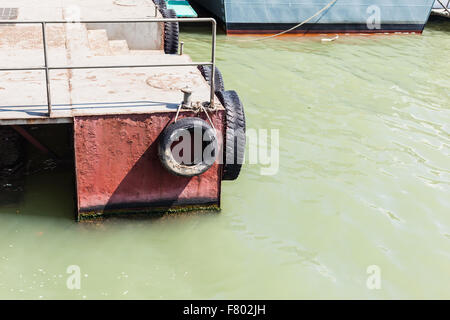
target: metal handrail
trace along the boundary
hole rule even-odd
[[[444,4],[441,0],[437,0],[437,1],[442,7],[446,12],[450,14],[450,10],[449,12],[450,6],[450,0],[448,0],[446,5],[444,5]]]
[[[217,24],[215,18],[150,18],[152,19],[140,20],[105,20],[83,21],[69,21],[65,20],[61,21],[0,21],[0,25],[11,24],[11,25],[20,24],[41,24],[42,28],[44,59],[44,67],[16,68],[0,68],[0,71],[29,71],[44,70],[45,74],[47,93],[48,116],[51,117],[52,115],[51,88],[50,83],[49,71],[54,70],[92,69],[134,68],[161,67],[176,67],[191,66],[208,65],[212,66],[212,75],[215,75],[216,61],[215,55],[216,53],[216,38]],[[212,26],[212,38],[211,61],[207,62],[176,63],[172,64],[159,64],[137,65],[115,65],[93,66],[49,66],[47,51],[46,26],[49,24],[77,24],[81,23],[88,24],[135,23],[148,23],[151,22],[182,22],[193,23],[210,22]],[[214,88],[215,84],[215,76],[210,76],[210,105],[214,106],[215,92]]]

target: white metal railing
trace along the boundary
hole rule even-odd
[[[48,117],[52,117],[51,86],[49,72],[52,70],[90,69],[103,69],[126,68],[170,67],[196,66],[203,65],[212,65],[212,75],[215,75],[216,61],[215,57],[216,51],[216,40],[217,24],[215,19],[211,18],[151,18],[144,20],[118,20],[72,21],[0,21],[0,25],[33,24],[40,24],[42,29],[43,48],[44,66],[23,68],[0,68],[0,72],[5,71],[33,71],[38,70],[45,71],[46,86],[47,94]],[[198,62],[170,64],[156,64],[134,65],[110,65],[88,66],[50,66],[48,60],[47,47],[46,26],[50,24],[73,24],[77,23],[92,24],[98,24],[135,23],[154,23],[163,22],[201,23],[208,22],[212,24],[212,37],[211,60],[208,62]],[[210,105],[214,106],[215,92],[214,88],[215,82],[215,76],[210,76]]]
[[[436,0],[437,3],[449,14],[450,14],[450,0],[447,0],[447,2],[445,5],[445,0]],[[434,6],[435,9],[439,9],[439,5],[437,8]]]

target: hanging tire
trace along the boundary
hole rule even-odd
[[[164,22],[164,52],[167,54],[177,54],[179,46],[179,22]],[[165,9],[161,11],[163,18],[177,18],[176,12],[172,9]]]
[[[214,78],[215,83],[215,87],[214,89],[216,92],[221,91],[225,91],[224,82],[222,75],[219,69],[216,66],[215,71],[215,80]],[[208,83],[209,84],[211,80],[212,68],[212,66],[208,65],[199,65],[198,68],[204,78]]]
[[[246,123],[243,105],[237,93],[232,90],[227,91],[220,91],[215,93],[226,110],[226,129],[224,145],[223,162],[223,169],[222,180],[236,180],[239,176],[244,159],[246,140]]]
[[[155,5],[157,6],[160,11],[160,12],[165,9],[167,9],[166,3],[165,0],[154,0]]]
[[[158,151],[160,160],[164,167],[171,173],[180,176],[190,177],[197,176],[207,171],[214,163],[217,157],[218,143],[215,130],[204,120],[196,117],[190,117],[181,119],[169,125],[163,132],[160,137]],[[196,149],[196,143],[201,143],[201,149]],[[191,139],[186,142],[185,139]],[[201,132],[201,136],[197,134]]]

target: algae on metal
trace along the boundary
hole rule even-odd
[[[94,220],[100,220],[115,217],[140,218],[142,217],[149,218],[153,218],[162,217],[168,215],[174,216],[178,215],[191,214],[203,213],[220,212],[221,210],[218,204],[213,204],[211,205],[191,205],[168,207],[158,207],[132,210],[128,209],[108,210],[100,211],[96,210],[83,212],[79,213],[77,221],[82,222]]]

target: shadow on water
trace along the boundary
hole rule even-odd
[[[19,155],[6,157],[0,158],[0,162],[13,161],[14,165],[0,170],[0,218],[7,217],[32,217],[40,219],[45,218],[63,220],[76,223],[76,196],[72,125],[59,125],[23,126],[24,129],[50,151],[50,153],[43,153],[30,143],[17,135],[13,144],[8,144],[11,140],[2,143],[2,151],[15,150]],[[170,179],[169,174],[163,170],[159,161],[153,161],[157,154],[157,143],[153,143],[141,157],[119,185],[104,208],[106,211],[116,209],[124,197],[128,197],[130,193],[138,194],[150,189],[159,189],[163,180]],[[133,221],[161,221],[189,216],[207,215],[211,212],[200,212],[192,214],[174,213],[124,214],[95,221],[95,225],[104,221],[114,221],[126,219]],[[182,193],[191,178],[179,179],[179,184],[172,184],[169,195],[171,199]],[[142,172],[159,172],[158,177],[153,176],[143,177]],[[179,204],[173,201],[169,201],[160,204],[168,207]],[[150,163],[155,163],[154,168],[150,170],[143,170]],[[18,150],[13,149],[18,145],[22,146]],[[136,208],[139,209],[140,203],[136,203]]]
[[[73,180],[73,175],[69,168],[57,168],[50,171],[29,174],[16,178],[21,186],[21,189],[11,190],[0,189],[0,215],[15,214],[22,216],[30,216],[60,218],[74,220],[74,202],[72,197],[74,193]]]
[[[430,30],[443,31],[450,32],[450,19],[448,18],[443,17],[439,16],[430,16],[429,20],[425,28],[425,30],[432,29]]]
[[[40,126],[22,126],[25,130],[51,152],[43,152],[16,133],[13,142],[10,137],[13,130],[8,127],[2,128],[8,132],[1,135],[3,155],[0,160],[1,165],[0,186],[0,216],[11,214],[26,216],[61,218],[74,220],[74,176],[73,151],[71,139],[71,125],[42,125]],[[18,155],[12,157],[13,153]]]

